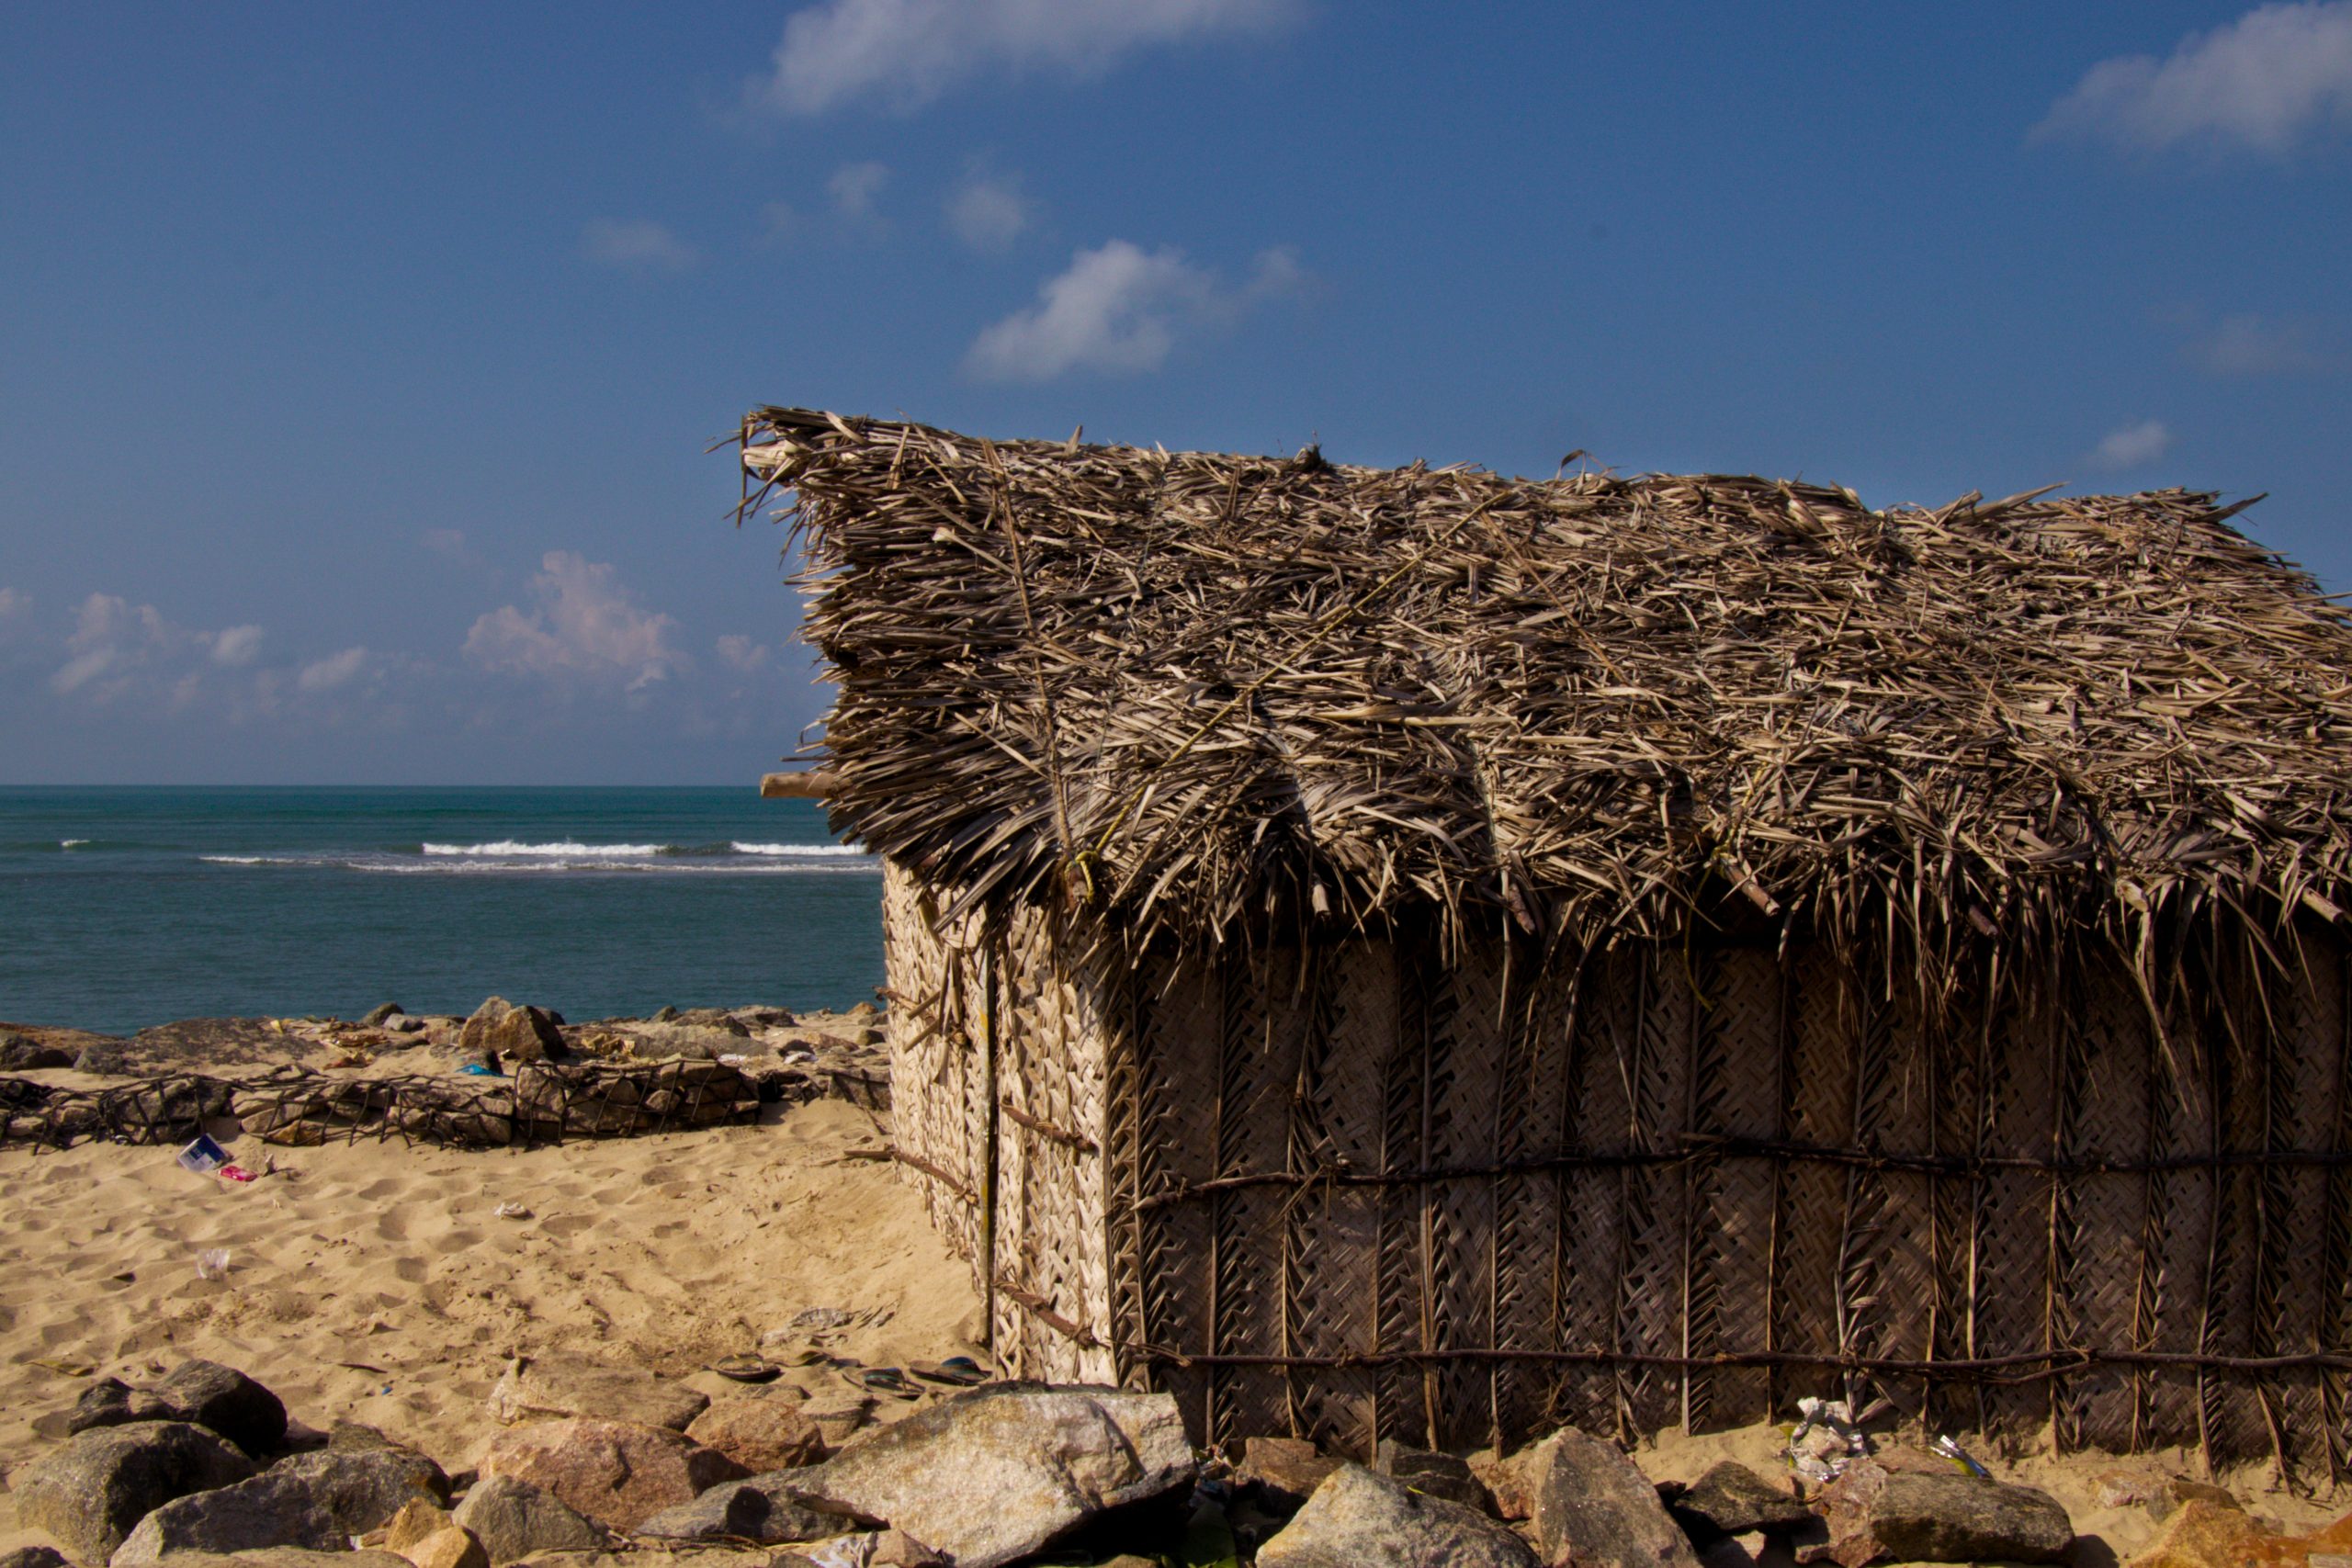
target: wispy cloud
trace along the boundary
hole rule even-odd
[[[2105,470],[2118,471],[2142,468],[2162,457],[2174,446],[2174,434],[2165,423],[2151,418],[2116,429],[2104,437],[2090,455],[2092,462]]]
[[[1032,205],[1016,175],[995,175],[975,169],[949,194],[944,212],[950,231],[969,249],[985,254],[1000,254],[1007,250],[1032,221]]]
[[[299,690],[305,693],[319,693],[334,690],[345,684],[361,672],[369,657],[366,647],[353,647],[328,657],[305,664],[297,674],[296,683]]]
[[[121,694],[135,675],[185,649],[191,640],[187,633],[172,624],[151,604],[133,607],[122,596],[92,592],[76,609],[74,628],[65,641],[66,662],[51,675],[51,688],[62,696],[83,693],[103,701]]]
[[[254,663],[258,657],[265,632],[260,626],[248,624],[227,628],[212,636],[209,640],[210,657],[214,663],[227,667],[243,667]]]
[[[641,274],[683,272],[698,264],[699,254],[664,225],[650,220],[621,220],[601,218],[587,222],[582,232],[582,254],[591,262],[617,270]]]
[[[2281,320],[2251,313],[2226,315],[2211,327],[2195,333],[2185,346],[2189,361],[2212,374],[2232,377],[2256,377],[2324,373],[2344,367],[2346,358],[2337,334],[2321,322],[2306,320]]]
[[[828,181],[827,190],[836,215],[852,226],[871,227],[882,220],[876,202],[889,180],[891,171],[883,164],[868,161],[850,164],[837,169]]]
[[[0,628],[30,615],[32,601],[29,595],[11,586],[0,586]]]
[[[528,586],[534,606],[527,611],[511,604],[480,616],[472,625],[462,649],[466,658],[484,669],[549,678],[618,682],[634,694],[691,668],[691,660],[670,642],[676,625],[671,616],[640,608],[609,564],[592,563],[571,551],[548,551]]]
[[[1295,289],[1305,278],[1295,252],[1284,246],[1261,254],[1249,284],[1232,289],[1170,247],[1149,252],[1124,240],[1113,240],[1095,249],[1077,252],[1069,267],[1040,287],[1038,302],[986,328],[967,354],[967,369],[982,379],[1042,382],[1073,371],[1134,375],[1163,366],[1182,333],[1229,324],[1256,303]]]
[[[715,649],[720,661],[729,668],[744,674],[755,673],[767,666],[770,657],[770,649],[743,634],[726,634],[716,638]]]
[[[2352,0],[2307,0],[2260,6],[2229,25],[2185,38],[2165,60],[2147,54],[2115,57],[2094,65],[2035,130],[2036,138],[2063,137],[2105,141],[2129,151],[2157,152],[2181,147],[2252,150],[2277,154],[2289,152],[2312,134],[2352,121]]]
[[[825,0],[788,17],[770,73],[751,85],[752,101],[775,112],[814,115],[865,97],[879,99],[903,111],[922,106],[965,79],[1051,71],[1076,77],[1100,73],[1141,50],[1218,36],[1264,34],[1292,23],[1303,11],[1298,0]]]

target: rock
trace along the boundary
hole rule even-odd
[[[481,1465],[484,1476],[507,1476],[538,1484],[585,1517],[616,1530],[631,1530],[646,1517],[690,1500],[708,1487],[746,1475],[738,1463],[667,1428],[622,1422],[573,1418],[534,1423],[511,1428],[495,1438]]]
[[[184,1422],[145,1422],[85,1430],[11,1472],[18,1523],[42,1529],[84,1564],[105,1563],[147,1514],[187,1494],[239,1483],[254,1473],[254,1463],[233,1445],[206,1428]]]
[[[513,1360],[488,1397],[488,1413],[503,1426],[576,1416],[685,1431],[709,1404],[708,1396],[637,1368],[616,1367],[576,1356],[554,1355]]]
[[[681,1016],[680,1011],[674,1005],[665,1005],[650,1017],[648,1021],[667,1023],[674,1021]]]
[[[1256,1560],[1260,1568],[1537,1568],[1539,1559],[1513,1531],[1471,1508],[1426,1495],[1354,1464],[1343,1464],[1320,1485],[1287,1527],[1260,1547]]]
[[[1372,1470],[1376,1473],[1403,1483],[1414,1491],[1490,1514],[1495,1512],[1494,1500],[1464,1461],[1453,1455],[1411,1448],[1385,1438],[1376,1444]]]
[[[1833,1562],[1844,1568],[1860,1568],[1876,1561],[2033,1563],[2061,1561],[2073,1542],[2074,1533],[2065,1509],[2043,1491],[1962,1473],[1893,1472],[1874,1462],[1856,1462],[1824,1490],[1818,1503],[1830,1530],[1830,1541],[1801,1551],[1800,1562]]]
[[[591,1520],[540,1486],[507,1476],[490,1476],[471,1487],[452,1517],[481,1542],[492,1563],[506,1563],[542,1551],[581,1551],[603,1546],[606,1534]]]
[[[2180,1503],[2172,1512],[2160,1534],[2125,1564],[2125,1568],[2235,1568],[2246,1547],[2260,1532],[2260,1527],[2240,1508],[2193,1498]]]
[[[846,1443],[850,1438],[871,1425],[872,1400],[860,1399],[850,1403],[812,1408],[803,1405],[801,1414],[816,1426],[828,1449],[838,1449]]]
[[[109,1559],[109,1568],[155,1568],[168,1552],[195,1551],[231,1554],[277,1546],[324,1551],[346,1549],[350,1532],[343,1531],[299,1476],[268,1472],[230,1486],[193,1493],[160,1506],[142,1517]]]
[[[51,1546],[25,1546],[0,1553],[0,1568],[74,1568],[68,1560]]]
[[[715,1486],[689,1502],[665,1510],[642,1521],[633,1533],[640,1539],[706,1540],[737,1538],[772,1544],[821,1540],[842,1533],[852,1522],[836,1514],[819,1512],[797,1502],[791,1495],[791,1483],[802,1472],[786,1470]]]
[[[2162,1521],[2186,1502],[2197,1501],[2225,1509],[2243,1510],[2243,1506],[2233,1495],[2220,1485],[2176,1475],[2163,1478],[2152,1490],[2144,1505],[2153,1517]]]
[[[131,1060],[127,1047],[119,1043],[102,1043],[85,1046],[74,1060],[74,1070],[96,1076],[119,1077],[128,1075],[131,1068]]]
[[[1468,1461],[1471,1469],[1492,1499],[1496,1517],[1509,1522],[1531,1519],[1534,1506],[1524,1462],[1532,1450],[1506,1456],[1492,1450],[1472,1455]]]
[[[738,1039],[748,1038],[752,1032],[749,1026],[724,1010],[699,1008],[681,1011],[673,1021],[709,1030],[723,1032]]]
[[[844,1016],[861,1023],[871,1023],[882,1016],[881,1012],[872,1002],[861,1001],[848,1010]]]
[[[491,1568],[491,1561],[482,1544],[463,1528],[447,1526],[424,1538],[401,1553],[415,1568]]]
[[[1537,1546],[1547,1562],[1571,1557],[1583,1568],[1697,1568],[1697,1557],[1688,1537],[1668,1514],[1654,1486],[1633,1462],[1611,1443],[1573,1429],[1564,1429],[1539,1444],[1521,1461],[1532,1506],[1532,1519]]]
[[[408,1549],[434,1534],[451,1526],[454,1521],[448,1510],[423,1498],[414,1498],[404,1504],[384,1526],[382,1543],[384,1550],[406,1555]]]
[[[23,1071],[69,1067],[75,1059],[73,1054],[23,1035],[8,1034],[0,1037],[0,1070]]]
[[[420,1502],[446,1508],[450,1494],[449,1480],[435,1461],[414,1450],[385,1441],[379,1446],[334,1446],[332,1438],[328,1449],[288,1456],[273,1465],[265,1474],[291,1476],[302,1483],[346,1536],[362,1534],[385,1526],[409,1504]]]
[[[1743,1465],[1726,1461],[1713,1466],[1668,1506],[1669,1514],[1696,1542],[1757,1531],[1786,1532],[1807,1525],[1815,1516],[1792,1493],[1777,1488]]]
[[[1320,1454],[1311,1441],[1277,1437],[1253,1437],[1245,1440],[1243,1462],[1236,1478],[1257,1483],[1277,1506],[1294,1509],[1303,1506],[1315,1490],[1344,1461]]]
[[[397,1002],[385,1002],[377,1006],[365,1014],[361,1021],[366,1028],[379,1028],[385,1026],[391,1019],[404,1015],[404,1009]]]
[[[66,1417],[65,1429],[69,1435],[98,1427],[117,1426],[143,1421],[168,1421],[181,1418],[175,1408],[148,1391],[132,1388],[117,1379],[109,1377],[98,1380],[86,1388]]]
[[[171,1553],[166,1568],[412,1568],[405,1559],[386,1551],[370,1549],[320,1551],[290,1547],[249,1550],[232,1555],[200,1551],[183,1551]]]
[[[386,1020],[381,1027],[393,1033],[406,1034],[424,1032],[430,1027],[424,1019],[400,1015],[396,1015]]]
[[[181,1419],[205,1427],[227,1438],[250,1455],[258,1457],[282,1448],[287,1427],[287,1413],[281,1401],[266,1388],[240,1371],[211,1361],[198,1359],[184,1362],[153,1388],[152,1393],[178,1412]]]
[[[496,996],[487,998],[464,1023],[458,1043],[462,1053],[478,1055],[486,1062],[501,1056],[514,1062],[536,1062],[566,1054],[557,1017],[544,1009],[512,1004]]]
[[[1191,1484],[1195,1462],[1173,1396],[1006,1382],[971,1390],[923,1408],[795,1478],[793,1495],[817,1508],[892,1524],[945,1554],[961,1568],[993,1568],[1026,1557],[1096,1514]]]
[[[820,1427],[804,1413],[798,1402],[780,1395],[755,1398],[724,1399],[713,1402],[684,1429],[691,1439],[728,1455],[754,1475],[812,1465],[824,1459],[828,1448]]]

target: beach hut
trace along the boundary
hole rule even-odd
[[[779,495],[805,560],[806,628],[839,688],[822,742],[833,823],[883,858],[897,1156],[988,1294],[997,1357],[1016,1373],[1170,1388],[1205,1440],[1292,1432],[1359,1454],[1379,1436],[1461,1449],[1570,1424],[1619,1437],[1789,1417],[1802,1395],[1840,1396],[2000,1444],[2192,1448],[2333,1475],[2352,1460],[2352,1180],[2345,935],[2352,628],[2305,574],[2225,525],[2235,508],[2188,491],[1870,510],[1849,490],[1742,477],[1495,473],[966,436],[910,423],[763,408],[742,426],[751,506]]]

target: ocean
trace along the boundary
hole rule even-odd
[[[750,788],[0,788],[0,1019],[121,1033],[177,1018],[232,1015],[357,1015],[385,1000],[416,1012],[468,1012],[492,993],[555,1009],[571,1019],[646,1014],[662,1007],[765,1003],[807,1010],[870,1001],[883,976],[877,861],[831,838],[817,802],[761,800]]]

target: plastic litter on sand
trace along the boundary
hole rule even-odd
[[[229,1272],[232,1252],[227,1248],[209,1248],[198,1251],[195,1261],[196,1272],[200,1280],[215,1280],[224,1279]]]
[[[226,1150],[208,1135],[200,1134],[178,1152],[175,1161],[183,1168],[196,1174],[212,1174],[230,1164],[230,1156]]]

